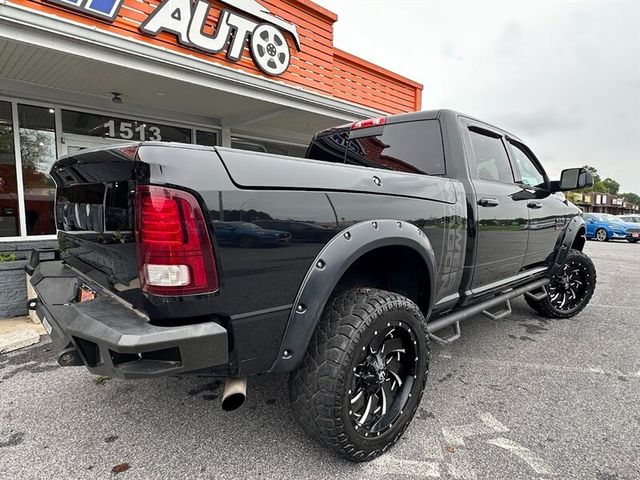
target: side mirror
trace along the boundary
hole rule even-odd
[[[592,187],[593,185],[593,176],[590,171],[584,168],[574,168],[570,169],[566,169],[562,171],[560,181],[556,182],[552,182],[552,192],[563,191],[569,191],[582,189]]]

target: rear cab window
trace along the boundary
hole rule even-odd
[[[440,124],[436,119],[390,124],[356,130],[335,130],[314,138],[307,152],[307,158],[318,160],[405,172],[440,176],[446,173],[445,162]]]

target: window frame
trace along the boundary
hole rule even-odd
[[[550,181],[548,176],[542,165],[529,147],[519,140],[507,134],[505,135],[505,139],[507,146],[507,152],[510,158],[515,177],[517,171],[517,176],[516,183],[520,185],[524,188],[536,188],[534,189],[549,191],[550,189]],[[544,188],[537,186],[529,186],[522,183],[522,172],[521,172],[509,146],[511,145],[520,149],[525,156],[526,156],[536,169],[542,176],[544,181]]]
[[[508,146],[505,139],[505,134],[499,130],[476,121],[465,119],[463,123],[465,130],[465,134],[470,152],[467,156],[468,159],[473,158],[473,165],[471,165],[467,159],[467,164],[469,171],[469,175],[472,180],[496,183],[503,185],[513,185],[522,186],[516,180],[516,171],[510,155]],[[471,133],[474,133],[497,139],[499,140],[504,150],[511,173],[512,178],[512,182],[507,182],[500,180],[480,178],[478,171],[478,161],[471,136]]]
[[[48,110],[53,117],[53,145],[55,149],[51,166],[62,156],[62,152],[61,148],[62,142],[60,137],[61,133],[61,124],[58,122],[60,111],[51,105],[41,105],[25,101],[17,101],[15,104],[15,111],[18,115],[17,122],[19,130],[18,135],[19,142],[18,147],[20,150],[21,169],[25,166],[23,155],[22,129],[29,130],[34,130],[34,127],[20,126],[20,107]],[[21,174],[21,186],[23,193],[24,226],[25,230],[21,230],[22,236],[30,238],[38,238],[43,239],[46,237],[55,237],[56,233],[50,234],[29,234],[29,226],[27,222],[27,214],[26,185],[24,181],[24,170]],[[54,192],[53,196],[50,201],[54,204],[52,221],[54,231],[58,231],[55,216],[55,183],[48,172],[40,172],[47,176],[52,185]],[[48,127],[42,130],[48,131]]]

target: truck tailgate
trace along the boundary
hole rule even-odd
[[[135,155],[137,147],[134,145],[107,149],[98,149],[82,151],[58,161],[50,171],[57,185],[56,200],[56,219],[61,250],[63,259],[85,273],[91,273],[93,278],[106,287],[115,286],[129,302],[135,302],[135,296],[140,297],[135,244],[133,236],[134,224],[133,200],[132,193],[135,189],[136,169]]]

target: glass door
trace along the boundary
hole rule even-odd
[[[106,146],[113,144],[121,144],[124,142],[116,140],[78,135],[73,135],[65,134],[63,137],[63,154],[67,155],[75,153],[82,150]]]

